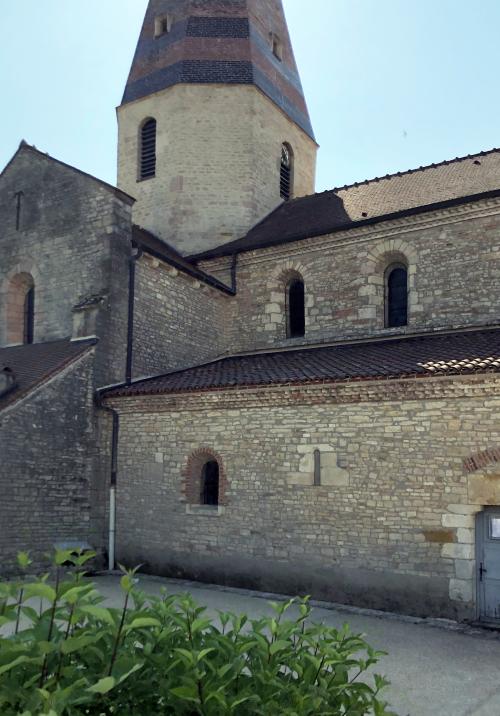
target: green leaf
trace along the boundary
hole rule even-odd
[[[32,663],[40,663],[40,658],[32,658],[25,656],[27,655],[23,655],[18,657],[9,663],[4,665],[0,667],[0,675],[1,675],[11,670],[17,666],[21,664]]]
[[[145,663],[136,663],[130,670],[120,676],[116,684],[120,684],[124,681],[131,675],[137,671],[143,668],[144,664]]]
[[[195,687],[181,686],[169,690],[174,695],[183,700],[189,701],[199,704],[199,699]]]
[[[199,662],[203,660],[208,654],[214,652],[216,648],[205,648],[198,653],[197,658],[197,662]]]
[[[85,605],[79,607],[79,611],[83,613],[94,617],[101,621],[105,622],[111,626],[116,626],[111,613],[107,608],[100,607],[93,605]]]
[[[32,562],[27,552],[19,552],[17,556],[17,560],[18,564],[21,569],[26,569]]]
[[[91,644],[92,644],[99,640],[100,636],[98,635],[91,635],[85,636],[70,637],[61,644],[61,650],[63,654],[69,654],[73,652],[84,648]]]
[[[291,644],[287,641],[282,640],[278,640],[271,644],[269,651],[271,655],[273,655],[288,648]]]
[[[25,586],[24,589],[25,598],[38,597],[45,599],[50,602],[54,602],[56,598],[56,593],[54,589],[49,585],[45,583],[41,582],[35,583],[30,583]]]
[[[161,623],[158,619],[150,617],[141,617],[133,620],[130,624],[125,627],[126,631],[147,627],[161,627]]]
[[[116,680],[113,676],[109,676],[100,679],[97,683],[92,686],[87,688],[86,690],[91,693],[106,694],[114,688],[116,684]]]

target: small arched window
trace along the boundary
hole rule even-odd
[[[142,125],[140,133],[140,170],[139,175],[141,180],[154,177],[156,172],[156,120],[153,118],[149,118]]]
[[[386,272],[385,288],[386,302],[385,309],[386,327],[393,327],[406,326],[408,321],[408,276],[407,267],[403,264],[394,264],[389,266]]]
[[[200,503],[206,505],[219,505],[219,466],[217,460],[210,460],[205,462],[202,468],[201,479],[201,486]]]
[[[287,337],[291,338],[304,336],[305,332],[305,300],[304,283],[301,278],[294,278],[287,284],[286,295],[287,319]]]
[[[293,197],[293,153],[289,144],[283,142],[281,149],[280,174],[280,197],[286,201]]]
[[[35,314],[35,288],[32,276],[28,273],[18,273],[10,281],[8,285],[6,305],[6,336],[8,344],[31,344],[34,340]]]

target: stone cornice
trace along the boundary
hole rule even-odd
[[[391,402],[399,403],[409,401],[500,397],[500,374],[483,374],[477,375],[440,377],[410,378],[394,380],[375,380],[278,385],[231,389],[151,395],[142,395],[104,398],[104,403],[122,413],[152,413],[253,408],[283,407],[297,405],[343,404],[356,403]]]

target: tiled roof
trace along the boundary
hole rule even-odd
[[[219,280],[201,270],[194,264],[184,257],[172,246],[152,233],[134,224],[133,229],[133,240],[134,244],[151,255],[156,257],[192,277],[224,292],[233,295],[234,291]]]
[[[500,328],[441,334],[431,334],[393,339],[339,344],[331,346],[228,357],[200,366],[138,381],[128,386],[118,386],[105,391],[106,395],[124,396],[222,389],[263,385],[365,380],[492,372],[500,372]]]
[[[478,199],[492,192],[500,193],[500,148],[492,150],[362,182],[299,198],[283,203],[256,225],[242,238],[193,257],[197,259],[215,257],[325,234],[387,219],[396,215],[417,213],[449,203],[453,204]]]
[[[0,398],[0,410],[11,404],[54,375],[80,356],[93,345],[95,345],[96,340],[92,339],[73,342],[67,339],[50,342],[0,348],[0,368],[7,367],[13,371],[16,383],[16,387]]]

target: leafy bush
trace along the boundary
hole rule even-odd
[[[220,612],[215,621],[187,595],[148,597],[135,587],[134,571],[123,570],[121,584],[125,600],[122,609],[106,608],[94,584],[83,575],[84,563],[94,555],[58,551],[55,558],[56,575],[51,584],[47,575],[33,582],[0,583],[0,713],[5,716],[71,715],[75,714],[139,716],[175,714],[188,716],[307,715],[383,716],[389,714],[378,695],[387,682],[380,676],[367,677],[366,671],[377,662],[380,652],[373,651],[360,635],[352,634],[346,625],[341,630],[310,623],[311,610],[306,599],[272,605],[274,616],[249,621],[246,616]],[[29,557],[25,553],[19,556],[21,567],[29,568]],[[77,567],[68,574],[63,565],[69,561]],[[297,614],[292,620],[287,618],[290,608]]]

